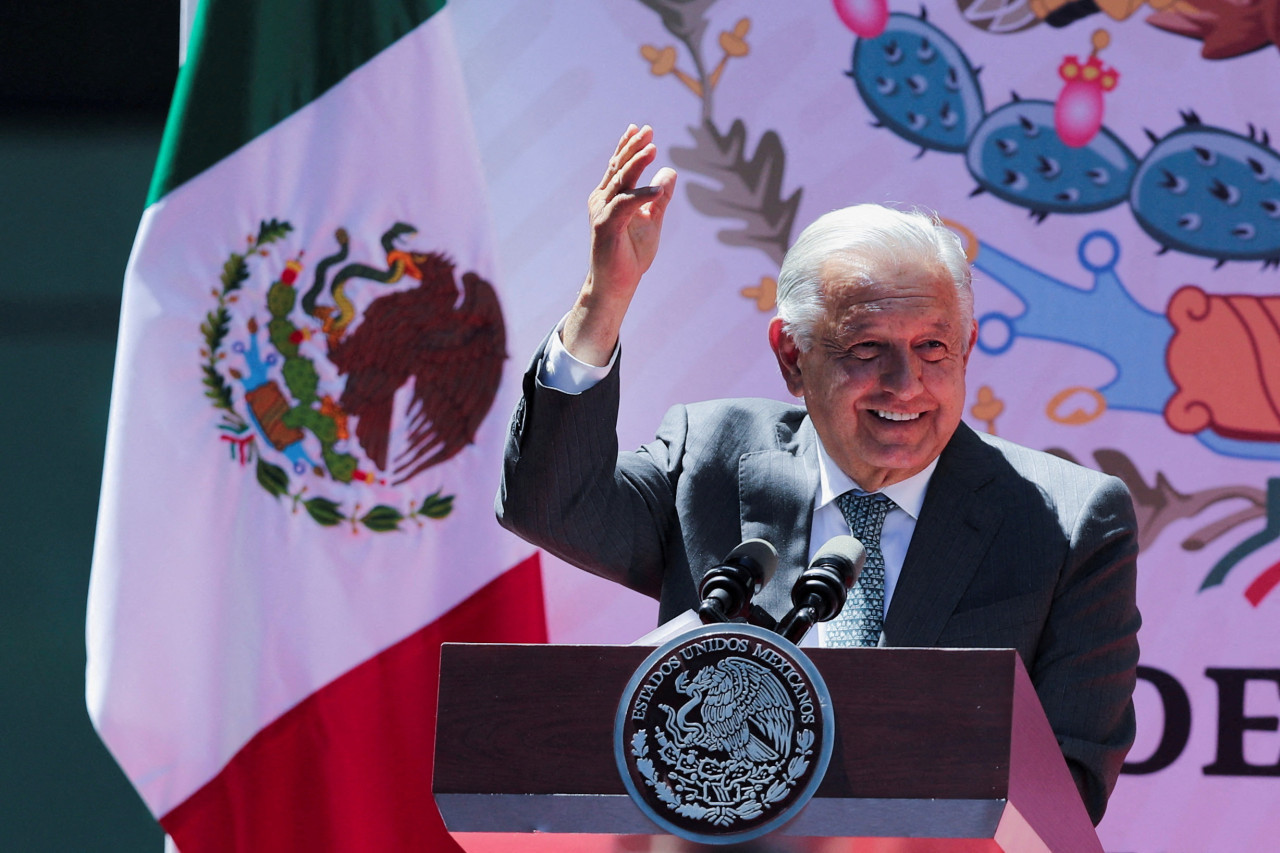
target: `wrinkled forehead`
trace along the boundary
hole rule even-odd
[[[930,264],[893,258],[875,259],[845,255],[835,255],[825,261],[821,271],[823,299],[826,314],[838,316],[849,312],[870,313],[886,311],[923,312],[942,316],[958,325],[965,325],[965,310],[961,296],[947,268],[941,262]]]

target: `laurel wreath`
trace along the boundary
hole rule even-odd
[[[809,768],[815,734],[813,730],[805,729],[797,733],[795,752],[781,778],[775,778],[758,800],[745,800],[732,807],[720,805],[708,807],[695,802],[682,800],[668,783],[660,777],[650,756],[646,730],[639,730],[632,735],[631,752],[636,759],[635,766],[660,801],[677,814],[695,820],[702,820],[721,827],[728,826],[740,820],[754,819],[763,813],[765,809],[785,798],[793,789]],[[779,769],[776,765],[767,770],[771,777]]]
[[[649,751],[646,732],[641,730],[633,734],[632,745],[632,754],[637,758],[636,766],[660,800],[669,807],[678,812],[687,816],[696,817],[698,815],[689,815],[683,810],[686,806],[676,795],[669,785],[657,777],[657,773],[652,760],[647,757]]]
[[[387,504],[378,504],[362,513],[358,503],[348,510],[343,503],[323,495],[307,495],[308,487],[302,483],[295,491],[293,479],[285,468],[270,462],[258,451],[250,423],[236,408],[231,386],[218,368],[226,357],[224,346],[231,324],[230,305],[236,302],[244,283],[249,277],[249,258],[268,256],[267,247],[285,237],[293,228],[290,223],[272,218],[261,222],[256,236],[249,236],[245,252],[232,252],[222,266],[220,287],[212,290],[216,304],[205,316],[200,328],[205,346],[200,350],[204,393],[215,409],[221,412],[220,430],[231,445],[233,459],[238,453],[241,464],[254,461],[257,483],[275,498],[287,498],[294,513],[303,510],[320,526],[333,527],[348,521],[354,533],[361,526],[375,533],[399,530],[403,521],[414,521],[421,527],[424,519],[441,520],[452,512],[454,496],[435,491],[419,503],[411,499],[407,513]],[[285,361],[293,373],[314,374],[314,365],[303,356],[291,352]],[[325,447],[326,462],[343,463],[348,475],[355,466]]]

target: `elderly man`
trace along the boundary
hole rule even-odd
[[[807,227],[787,254],[779,279],[778,314],[769,325],[769,340],[788,388],[805,407],[767,400],[726,400],[675,407],[662,421],[655,440],[634,452],[617,453],[619,328],[642,275],[652,262],[677,175],[663,168],[646,188],[637,183],[656,155],[651,129],[631,126],[620,141],[602,181],[590,195],[592,238],[589,274],[561,328],[543,343],[524,379],[524,395],[514,414],[497,511],[502,524],[570,562],[658,599],[662,621],[695,606],[700,576],[744,538],[762,537],[780,548],[779,575],[755,600],[777,619],[787,612],[792,580],[830,536],[852,532],[868,547],[867,565],[840,617],[820,627],[822,644],[1016,648],[1024,661],[1091,817],[1097,824],[1134,736],[1133,693],[1138,656],[1135,593],[1136,528],[1130,497],[1120,481],[989,436],[979,436],[961,422],[967,361],[977,336],[967,262],[958,239],[933,218],[867,204],[834,212]]]

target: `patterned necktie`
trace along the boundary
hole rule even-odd
[[[866,550],[866,561],[858,581],[849,592],[845,606],[839,615],[828,623],[826,630],[826,644],[831,647],[873,647],[878,645],[883,623],[885,592],[885,564],[880,545],[882,526],[887,513],[895,504],[882,494],[865,495],[847,492],[836,498],[836,503],[851,528],[852,535],[862,543]]]

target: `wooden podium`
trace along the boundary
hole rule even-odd
[[[1102,853],[1100,845],[1019,656],[1012,650],[876,649],[805,649],[828,686],[835,713],[835,745],[828,769],[814,796],[793,821],[757,841],[728,846],[697,845],[661,832],[630,799],[614,760],[613,727],[618,703],[631,676],[653,650],[652,646],[587,646],[446,644],[442,649],[433,792],[450,835],[469,853],[722,850],[836,853],[949,853],[953,851],[1052,851]]]

